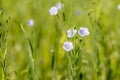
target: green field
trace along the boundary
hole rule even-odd
[[[120,80],[120,0],[0,0],[0,80]],[[57,2],[59,2],[62,4],[62,8],[58,11],[56,15],[51,15],[50,10],[52,6],[56,6]],[[83,37],[78,32],[81,27],[87,28],[89,32],[89,35]],[[78,30],[72,38],[68,38],[67,29],[74,29]],[[71,50],[67,51],[63,48],[65,41],[69,41],[73,43],[73,48],[69,47],[69,45],[64,47],[71,48]],[[81,32],[83,34],[87,32]]]

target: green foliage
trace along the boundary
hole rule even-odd
[[[118,10],[118,6],[120,2],[119,0],[0,0],[0,80],[119,80],[120,78],[120,36],[119,38],[120,32],[120,24],[119,20],[120,16],[120,10]],[[67,38],[66,31],[70,28],[74,27],[78,30],[82,26],[88,28],[90,32],[89,36],[83,38],[78,35],[71,39]],[[56,5],[57,1],[61,1],[64,6],[60,12],[57,15],[53,16],[50,15],[49,10],[52,6]],[[63,45],[66,40],[73,41],[75,45],[74,49],[68,53],[63,50]],[[28,26],[28,20],[33,18],[34,22],[34,26]]]

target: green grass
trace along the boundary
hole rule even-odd
[[[0,0],[0,80],[119,80],[120,78],[120,36],[119,38],[120,32],[120,24],[119,20],[120,16],[120,11],[117,7],[120,2],[119,0],[4,0]],[[73,39],[68,39],[66,32],[69,28],[73,28],[74,26],[78,29],[83,26],[88,28],[90,32],[90,35],[84,38],[83,38],[78,35],[77,34],[77,38]],[[49,13],[49,9],[57,3],[59,1],[60,1],[64,4],[64,8],[61,10],[57,16],[51,16]],[[64,50],[62,46],[66,40],[76,42],[76,48],[68,53]],[[29,27],[27,24],[28,19],[33,19],[35,23],[33,27]],[[79,14],[80,11],[80,14],[76,15],[76,10]],[[77,48],[81,51],[77,52]],[[82,42],[79,41],[82,39]]]

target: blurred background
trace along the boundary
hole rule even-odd
[[[62,48],[64,42],[68,39],[66,34],[66,30],[75,26],[77,30],[82,26],[89,28],[90,34],[89,36],[85,38],[84,42],[85,46],[82,47],[82,51],[80,54],[81,63],[77,64],[78,67],[75,74],[77,74],[75,80],[120,80],[120,24],[120,10],[119,6],[120,2],[119,0],[0,0],[0,59],[1,63],[0,68],[0,80],[3,80],[4,74],[2,66],[3,57],[6,51],[5,61],[6,79],[9,80],[32,80],[31,78],[32,72],[30,68],[31,64],[31,59],[29,54],[31,53],[31,46],[32,44],[34,63],[34,80],[69,80],[68,75],[67,67],[68,61],[65,56],[66,52]],[[61,2],[64,6],[57,16],[50,16],[49,10],[52,6],[56,5],[57,2]],[[29,39],[27,39],[22,29],[20,24],[22,24],[24,28],[26,34]],[[29,41],[30,39],[31,45],[30,45]]]

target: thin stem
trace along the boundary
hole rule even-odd
[[[51,58],[52,62],[51,60],[52,73],[51,80],[56,80],[56,76],[55,69],[55,54],[53,49],[51,52]]]
[[[73,80],[72,69],[72,64],[70,56],[70,53],[66,53],[66,57],[68,58],[68,71],[69,75],[68,73],[69,79],[69,80]]]
[[[32,73],[31,80],[34,80],[34,62],[33,53],[33,49],[32,44],[28,36],[27,35],[25,30],[22,24],[23,23],[19,23],[22,30],[26,39],[28,42],[30,49],[30,53],[29,54],[31,67]]]
[[[6,59],[7,47],[6,50],[5,50],[3,59],[1,63],[3,72],[3,79],[6,80]]]

